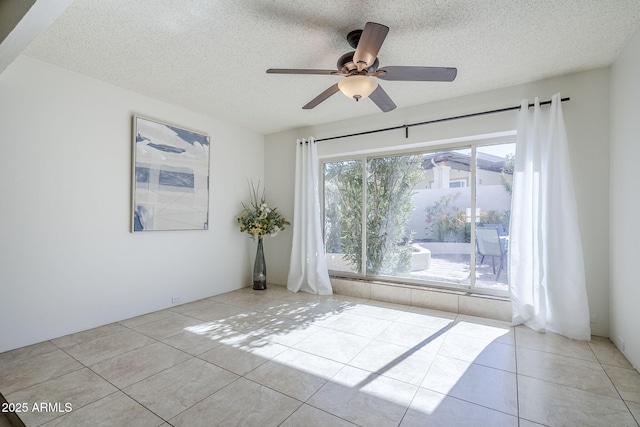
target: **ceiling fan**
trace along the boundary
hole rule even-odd
[[[301,69],[269,69],[265,72],[272,74],[295,74],[328,75],[342,76],[344,78],[324,91],[304,106],[303,109],[311,109],[341,90],[345,95],[358,101],[363,98],[369,97],[384,113],[395,109],[396,105],[373,77],[384,80],[395,81],[439,81],[450,82],[454,80],[457,74],[457,69],[449,67],[395,66],[390,66],[378,68],[379,62],[377,56],[389,30],[387,26],[372,22],[367,22],[363,30],[353,30],[347,36],[347,41],[355,50],[341,56],[337,63],[337,70]]]

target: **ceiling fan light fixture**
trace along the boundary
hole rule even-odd
[[[378,85],[377,81],[371,77],[364,75],[355,75],[351,76],[347,76],[338,82],[338,86],[340,90],[344,95],[357,101],[360,99],[368,97],[377,87]]]

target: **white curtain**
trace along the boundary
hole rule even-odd
[[[293,226],[293,238],[290,265],[287,284],[287,288],[294,292],[303,291],[314,294],[325,295],[332,295],[332,290],[327,267],[323,242],[318,185],[318,163],[316,142],[311,138],[297,140],[296,147],[295,191]]]
[[[528,100],[523,100],[518,118],[509,247],[511,253],[509,278],[514,324],[524,324],[539,332],[547,331],[561,334],[570,338],[584,340],[590,340],[590,321],[586,288],[582,247],[568,149],[568,145],[559,93],[552,97],[551,108],[541,108],[536,97],[534,109],[528,109]]]

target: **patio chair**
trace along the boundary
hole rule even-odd
[[[501,237],[503,236],[507,236],[507,232],[504,230],[504,226],[500,223],[496,224],[481,224],[479,225],[485,228],[497,228],[498,232]]]
[[[496,281],[498,281],[508,250],[501,240],[498,229],[489,227],[478,227],[476,230],[476,239],[478,255],[481,256],[480,265],[484,262],[485,255],[492,257],[493,273],[496,274]],[[499,263],[497,273],[496,272],[496,258],[499,258]]]

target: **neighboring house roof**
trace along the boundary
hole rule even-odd
[[[446,151],[442,152],[426,154],[423,157],[422,169],[433,169],[434,163],[440,165],[445,165],[457,170],[461,170],[470,171],[471,156],[466,154],[455,151]],[[502,168],[504,164],[505,158],[485,153],[478,152],[476,155],[477,168],[495,172],[502,172]]]

